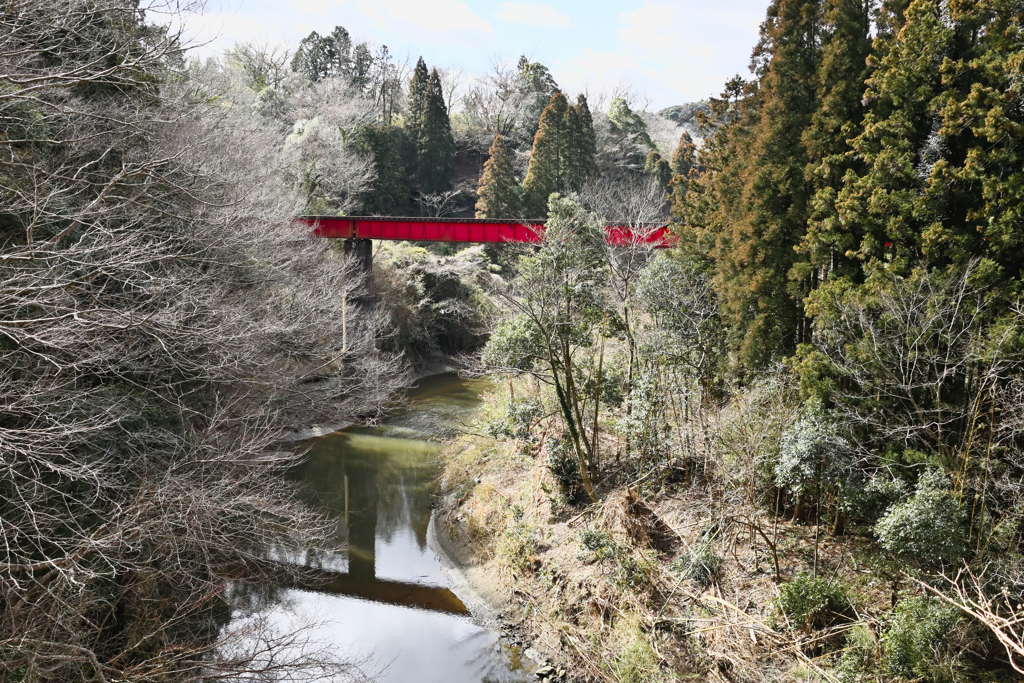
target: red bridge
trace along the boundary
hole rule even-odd
[[[338,217],[304,216],[296,219],[311,226],[315,235],[327,238],[395,240],[471,243],[535,243],[539,241],[545,225],[539,221],[523,221],[479,219],[383,217]],[[619,225],[606,226],[609,243],[614,245],[645,244],[660,248],[674,247],[677,239],[665,225],[635,228]]]

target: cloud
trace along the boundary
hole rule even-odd
[[[360,0],[359,4],[365,15],[377,18],[381,16],[380,9],[384,9],[392,19],[412,24],[429,31],[444,33],[464,32],[493,33],[494,29],[487,21],[479,17],[462,0],[431,0],[427,2],[423,0],[375,0],[371,2]]]
[[[764,10],[759,1],[745,0],[726,13],[710,2],[645,2],[634,10],[620,12],[615,44],[610,44],[604,52],[586,48],[583,54],[555,65],[553,72],[559,82],[572,86],[584,85],[607,92],[626,82],[640,92],[654,93],[655,106],[659,107],[718,94],[728,78],[737,73],[746,73],[749,52],[755,41]]]
[[[569,18],[563,13],[551,5],[533,5],[522,3],[504,2],[502,8],[496,15],[498,19],[511,23],[518,23],[537,26],[568,28],[572,25]]]

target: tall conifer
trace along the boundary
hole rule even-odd
[[[818,105],[804,138],[809,160],[807,177],[814,193],[810,208],[808,230],[799,249],[807,255],[806,269],[802,276],[810,279],[812,288],[838,268],[837,274],[851,274],[857,269],[844,255],[856,246],[855,228],[840,220],[836,204],[847,171],[861,172],[864,168],[860,157],[853,153],[848,141],[858,136],[863,127],[865,81],[869,73],[867,62],[872,50],[870,33],[872,16],[876,4],[874,0],[825,0],[823,46],[818,81]]]
[[[670,167],[673,175],[684,176],[688,176],[691,168],[693,168],[696,158],[696,147],[691,137],[688,132],[683,131],[679,141],[670,162]]]
[[[512,164],[508,149],[500,135],[496,135],[489,151],[489,158],[485,164],[478,192],[479,199],[476,204],[476,218],[517,218],[521,216],[520,188],[515,178]]]
[[[939,218],[939,206],[926,191],[932,163],[940,160],[945,142],[936,127],[936,99],[942,91],[943,76],[939,68],[944,58],[954,54],[954,29],[946,23],[937,4],[928,0],[914,0],[902,16],[903,24],[895,35],[888,35],[880,47],[877,67],[869,79],[865,98],[872,104],[862,132],[852,143],[855,152],[865,163],[864,172],[847,178],[837,202],[839,219],[858,231],[850,255],[865,261],[884,258],[892,268],[906,271],[918,264],[922,257],[922,233]]]
[[[571,144],[572,154],[575,160],[577,174],[579,185],[599,175],[599,171],[597,163],[597,143],[592,114],[585,96],[580,93],[574,106],[579,122],[579,131],[577,137]]]
[[[425,106],[429,75],[424,59],[421,56],[418,60],[409,83],[407,103],[405,117],[405,127],[412,138],[418,137],[418,132],[421,125]]]
[[[796,247],[806,230],[809,187],[804,176],[808,158],[801,136],[811,120],[815,104],[819,21],[818,2],[810,0],[775,0],[768,11],[755,61],[760,63],[760,118],[755,127],[744,176],[739,214],[729,228],[729,239],[717,249],[719,291],[723,297],[723,312],[732,326],[734,348],[743,367],[758,368],[794,350],[797,344],[807,339],[802,306],[808,283],[793,269],[797,262]]]
[[[564,190],[565,176],[565,130],[568,105],[566,98],[560,93],[556,93],[542,113],[538,130],[535,136],[529,167],[523,185],[525,196],[526,218],[541,218],[546,216],[548,198],[551,193]]]
[[[437,70],[433,69],[430,73],[424,98],[424,103],[416,147],[417,157],[417,177],[422,193],[435,193],[450,189],[454,172],[455,144],[445,103],[440,78]]]

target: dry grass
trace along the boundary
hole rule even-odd
[[[727,497],[700,477],[677,487],[648,488],[641,494],[629,487],[604,487],[599,505],[587,509],[568,506],[557,495],[557,483],[546,466],[542,445],[465,435],[448,446],[443,488],[448,493],[440,511],[449,528],[475,551],[477,561],[490,569],[508,594],[515,628],[538,648],[567,665],[575,680],[641,683],[691,679],[737,681],[839,680],[829,670],[830,656],[811,637],[787,629],[784,621],[772,629],[773,602],[777,596],[775,561],[784,580],[812,570],[815,553],[814,528],[771,518]],[[817,553],[818,572],[860,587],[859,621],[869,620],[874,607],[888,607],[889,595],[879,582],[869,587],[852,552],[853,539],[820,536]],[[683,569],[692,547],[720,558],[720,568],[711,579],[691,579]],[[508,392],[526,390],[517,385],[487,398],[493,407],[508,401]],[[842,633],[830,633],[830,643],[843,642]]]

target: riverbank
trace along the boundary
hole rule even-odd
[[[541,657],[567,669],[571,681],[671,682],[694,678],[734,682],[772,680],[835,681],[849,642],[877,648],[880,612],[886,609],[896,585],[865,564],[857,535],[830,535],[810,524],[781,519],[736,500],[722,500],[720,488],[704,474],[663,471],[653,481],[617,483],[610,475],[598,483],[599,503],[592,505],[567,500],[550,468],[548,447],[559,427],[548,405],[539,414],[546,415],[519,438],[487,435],[507,411],[510,395],[525,396],[531,388],[519,383],[498,386],[486,397],[477,423],[444,448],[440,499],[434,515],[434,537],[482,609]],[[619,445],[610,436],[601,449],[610,457],[619,457]]]

